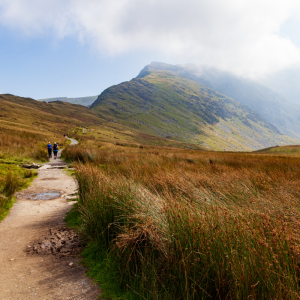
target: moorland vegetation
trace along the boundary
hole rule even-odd
[[[190,147],[192,146],[170,140],[147,135],[132,131],[117,124],[111,124],[86,107],[58,101],[49,103],[41,102],[28,98],[19,97],[8,94],[0,95],[0,208],[0,216],[4,216],[12,205],[14,193],[11,192],[8,198],[5,187],[6,182],[15,182],[15,188],[10,190],[16,191],[24,186],[23,170],[18,166],[24,163],[34,162],[43,162],[47,161],[47,155],[46,146],[49,141],[53,142],[56,141],[59,145],[63,146],[66,142],[63,134],[70,133],[74,137],[82,144],[95,146],[99,146],[103,143],[109,144],[114,143],[125,145],[129,144],[136,145],[141,142],[174,146]],[[9,169],[12,175],[8,174]]]
[[[262,153],[227,153],[152,147],[135,148],[129,147],[89,148],[81,146],[66,148],[63,152],[64,158],[77,164],[76,177],[78,181],[79,199],[76,211],[72,212],[75,219],[71,220],[89,241],[84,260],[93,277],[101,281],[101,273],[111,274],[115,292],[119,288],[124,292],[122,299],[299,299],[300,218],[300,161],[299,157],[269,155]]]
[[[121,293],[124,299],[299,299],[299,284],[300,232],[299,228],[300,164],[298,147],[276,147],[253,153],[230,153],[181,149],[185,148],[204,149],[202,143],[191,145],[190,140],[186,141],[148,131],[149,121],[158,126],[162,125],[180,134],[182,128],[196,127],[204,121],[211,126],[219,125],[219,132],[207,132],[202,136],[211,139],[211,145],[225,142],[217,136],[229,131],[228,144],[237,142],[231,130],[237,129],[236,133],[253,118],[263,132],[266,139],[277,131],[250,111],[244,111],[242,105],[232,109],[233,101],[197,84],[185,81],[175,87],[178,77],[148,74],[149,101],[141,102],[138,113],[132,106],[130,95],[121,91],[118,100],[127,102],[126,108],[120,105],[113,99],[102,97],[102,108],[96,105],[93,110],[63,102],[43,103],[30,99],[0,94],[0,218],[4,216],[12,204],[15,191],[26,185],[35,175],[17,166],[26,161],[46,161],[46,143],[55,140],[60,144],[66,142],[62,135],[68,132],[81,142],[80,146],[66,147],[62,156],[75,166],[79,192],[79,199],[76,208],[67,218],[88,240],[84,261],[95,278],[102,282],[103,269],[111,285],[109,293]],[[180,114],[185,106],[198,107],[199,115],[189,124]],[[169,116],[162,111],[168,102],[160,103],[167,89],[172,92],[174,102],[170,104]],[[187,87],[190,92],[190,102],[180,100]],[[239,122],[232,126],[226,121],[237,114]],[[193,98],[195,89],[199,92],[201,100]],[[137,79],[132,84],[145,84],[144,79]],[[248,137],[240,134],[239,144],[244,142]],[[149,108],[152,115],[152,120],[144,111]],[[155,104],[151,93],[159,97]],[[201,113],[201,107],[205,108],[209,114]],[[158,147],[152,145],[170,146],[178,148]],[[243,132],[248,134],[249,128],[244,127]],[[278,131],[279,140],[284,137]],[[226,112],[230,117],[221,117]]]
[[[27,187],[36,174],[34,171],[24,169],[20,167],[23,163],[34,162],[45,162],[47,159],[47,152],[45,148],[49,136],[38,133],[35,133],[18,128],[12,129],[1,125],[0,136],[0,221],[6,216],[13,203],[14,197],[14,193],[19,189]]]

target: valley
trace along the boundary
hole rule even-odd
[[[100,295],[104,299],[123,300],[157,299],[259,299],[290,299],[299,294],[299,273],[298,258],[300,254],[299,195],[300,146],[297,133],[286,120],[287,112],[278,98],[265,98],[263,88],[253,103],[246,97],[240,98],[241,92],[230,94],[232,87],[225,89],[203,79],[191,66],[175,66],[152,63],[144,68],[136,78],[107,88],[87,107],[76,100],[75,104],[59,100],[39,101],[7,94],[0,95],[0,219],[0,229],[2,269],[0,284],[6,298],[17,299],[22,296],[28,299],[34,296],[50,298],[74,297],[80,299],[94,299]],[[59,143],[62,159],[48,161],[46,146],[49,141]],[[43,164],[38,171],[27,170],[21,166],[34,163]],[[264,110],[256,109],[259,102],[262,107],[270,106],[269,116]],[[31,199],[48,193],[52,195],[50,199]],[[66,139],[66,135],[80,143],[72,146]],[[71,236],[84,237],[84,241],[72,240]],[[82,262],[74,256],[81,252]],[[86,275],[96,281],[96,286]],[[17,288],[12,290],[11,281]],[[285,126],[280,126],[279,118]]]

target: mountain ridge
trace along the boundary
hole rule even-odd
[[[262,148],[284,142],[291,143],[296,141],[280,134],[277,128],[264,120],[255,112],[244,105],[223,95],[200,82],[179,76],[176,72],[177,67],[166,65],[169,70],[155,70],[143,69],[138,76],[130,81],[115,85],[102,92],[90,108],[102,116],[104,115],[114,121],[146,133],[169,137],[173,139],[201,145],[217,150],[250,150]]]
[[[166,70],[171,71],[183,77],[202,83],[227,96],[247,106],[261,115],[264,119],[278,128],[282,133],[295,138],[300,138],[300,105],[288,101],[279,94],[266,87],[251,80],[238,77],[228,72],[221,71],[215,68],[203,65],[185,64],[187,65],[173,65],[157,62],[152,62],[152,63],[144,67],[138,75],[137,78],[142,78],[152,71]]]

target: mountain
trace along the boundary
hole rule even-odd
[[[60,101],[50,102],[50,103],[38,101],[30,98],[25,98],[7,94],[0,94],[0,131],[10,132],[12,136],[17,133],[25,137],[27,133],[55,137],[53,136],[62,137],[65,133],[70,133],[79,140],[82,144],[96,146],[100,147],[104,144],[116,144],[122,146],[136,147],[140,145],[177,147],[182,148],[203,149],[203,147],[191,144],[179,142],[154,135],[146,134],[107,120],[101,117],[91,110],[83,106]],[[82,127],[89,128],[84,133]]]
[[[182,142],[195,144],[217,150],[253,150],[281,144],[297,143],[299,141],[280,133],[276,127],[263,119],[260,115],[246,106],[222,94],[200,81],[192,72],[186,71],[183,67],[153,63],[144,68],[137,77],[129,81],[110,87],[100,94],[96,101],[91,105],[91,109],[103,118],[141,132]]]
[[[227,72],[224,72],[208,66],[191,64],[181,65],[172,65],[154,62],[142,69],[138,77],[142,78],[150,72],[161,71],[170,71],[179,76],[193,80],[202,83],[227,96],[234,99],[240,103],[245,105],[256,112],[264,119],[278,128],[280,132],[295,138],[300,138],[300,105],[287,101],[283,96],[262,85],[250,80],[235,76]]]
[[[89,107],[97,98],[99,96],[89,96],[87,97],[70,98],[64,97],[48,98],[42,99],[38,99],[38,101],[50,102],[59,101],[67,102],[73,104],[77,104]]]

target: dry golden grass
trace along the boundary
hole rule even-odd
[[[111,258],[118,266],[123,287],[127,285],[145,299],[299,299],[300,217],[300,158],[268,156],[250,154],[190,151],[164,148],[130,149],[84,149],[75,147],[66,149],[64,154],[69,160],[80,161],[86,163],[78,165],[77,175],[80,193],[79,209],[84,223],[84,231],[92,239],[105,246]]]
[[[40,161],[47,161],[47,144],[50,140],[53,144],[54,137],[59,143],[64,143],[66,139],[62,138],[57,138],[50,134],[45,134],[27,131],[20,128],[13,129],[9,129],[4,127],[0,127],[0,159],[13,160],[13,158],[17,159],[18,161],[22,161],[22,159],[30,159]]]

